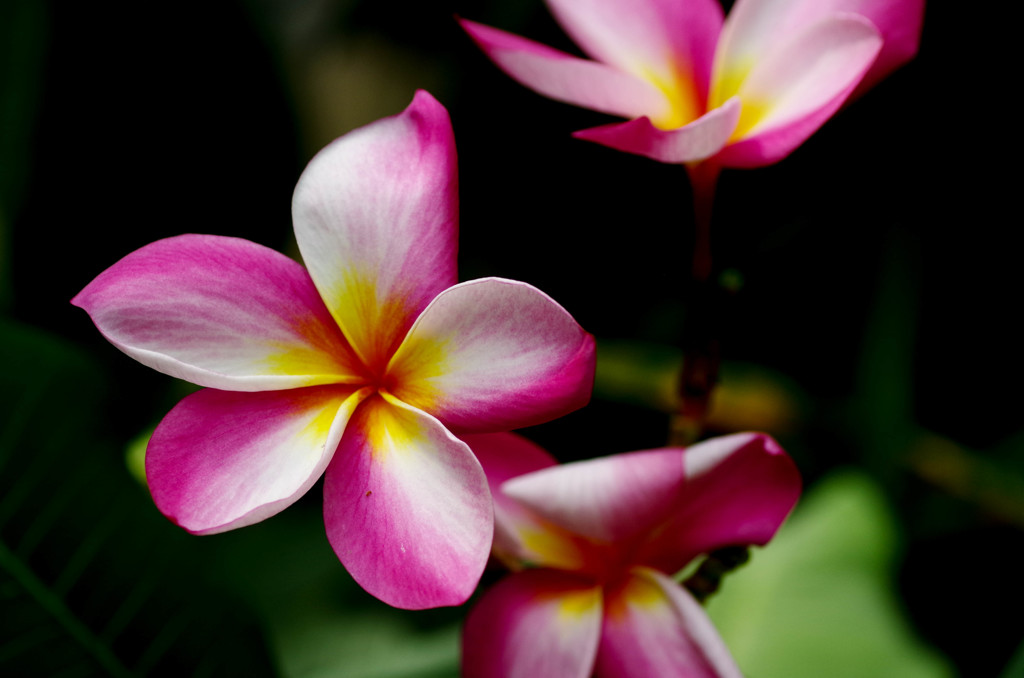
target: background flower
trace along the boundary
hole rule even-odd
[[[465,20],[461,24],[488,55],[509,75],[532,89],[553,98],[634,120],[576,132],[575,136],[669,163],[694,163],[712,159],[721,166],[752,167],[773,163],[785,157],[828,119],[860,84],[867,87],[916,54],[925,0],[886,2],[843,0],[825,3],[812,0],[740,0],[725,21],[718,0],[646,0],[640,3],[617,0],[549,0],[550,9],[566,31],[593,60],[583,60],[499,30]]]

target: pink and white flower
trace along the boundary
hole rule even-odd
[[[540,291],[521,282],[492,278],[456,283],[457,179],[454,141],[447,110],[422,90],[402,114],[372,123],[335,140],[312,159],[295,188],[292,210],[297,242],[308,269],[276,251],[245,240],[208,235],[186,235],[157,241],[130,254],[101,274],[74,298],[112,344],[149,367],[208,388],[186,397],[159,424],[146,451],[147,479],[157,507],[190,533],[211,534],[259,522],[292,504],[324,474],[325,520],[329,541],[345,567],[365,589],[389,604],[410,609],[459,604],[473,591],[488,557],[492,534],[492,502],[483,469],[457,433],[506,430],[553,419],[587,403],[594,370],[594,341],[565,310]]]
[[[774,440],[764,434],[744,433],[712,439],[690,447],[642,451],[557,466],[546,452],[512,433],[466,437],[485,469],[495,501],[494,554],[515,572],[484,593],[467,618],[463,636],[463,678],[647,678],[651,676],[740,677],[739,669],[698,602],[671,577],[697,556],[726,546],[767,544],[797,501],[802,483],[794,464]]]
[[[463,20],[463,27],[498,66],[522,84],[548,97],[631,120],[575,132],[574,136],[668,163],[697,163],[711,159],[719,167],[754,167],[774,163],[788,155],[834,114],[853,92],[865,90],[917,53],[925,0],[738,0],[726,19],[718,0],[546,0],[559,24],[591,59],[582,59],[493,28]]]

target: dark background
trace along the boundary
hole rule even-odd
[[[544,99],[505,78],[471,43],[452,20],[455,13],[574,51],[540,2],[522,0],[367,2],[72,3],[6,0],[0,8],[2,127],[0,166],[0,299],[5,313],[5,425],[0,465],[0,533],[13,554],[31,538],[41,545],[23,560],[51,590],[76,552],[89,582],[133,581],[131,556],[144,561],[154,548],[132,534],[166,529],[123,468],[123,449],[188,391],[111,349],[69,299],[122,255],[158,238],[188,232],[241,236],[291,253],[290,193],[307,159],[332,137],[405,107],[418,86],[429,89],[451,112],[460,156],[462,278],[496,275],[529,281],[559,300],[600,341],[620,340],[667,348],[678,346],[687,322],[680,295],[692,218],[686,171],[571,139],[571,131],[609,121],[604,116]],[[1024,637],[1024,449],[1020,416],[1022,372],[1016,206],[1018,140],[1007,21],[985,6],[932,2],[927,8],[920,56],[835,117],[789,158],[772,167],[722,174],[713,233],[717,265],[740,273],[744,285],[727,307],[724,359],[782,374],[800,406],[798,418],[774,431],[798,461],[809,488],[835,467],[864,467],[881,483],[898,517],[900,546],[892,577],[905,612],[923,639],[966,676],[999,675]],[[224,582],[257,538],[205,552],[169,528],[159,547],[177,558],[151,585],[174,602],[160,603],[143,591],[147,611],[193,598],[213,602],[209,634],[231,627],[229,643],[269,672],[276,661],[264,645],[266,600]],[[565,460],[663,445],[668,415],[600,391],[589,408],[529,433]],[[105,671],[146,668],[146,651],[192,670],[188,637],[167,654],[154,649],[147,624],[126,612],[125,630],[107,644],[115,665],[86,652]],[[0,658],[30,665],[17,644],[40,604],[11,593],[0,631]],[[119,524],[90,551],[78,547],[93,501],[99,512],[123,493],[134,527]],[[90,628],[122,608],[123,601],[69,592],[63,602]],[[294,511],[315,531],[320,502],[315,490]],[[460,618],[455,611],[415,615],[424,629]],[[64,476],[108,467],[65,492]],[[5,570],[4,591],[20,591],[27,581]],[[371,606],[359,591],[336,594],[352,605]],[[84,525],[68,526],[70,510]]]

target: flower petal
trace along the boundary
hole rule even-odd
[[[853,96],[857,96],[874,85],[894,70],[914,57],[918,51],[923,21],[925,0],[831,0],[834,12],[847,12],[857,14],[869,20],[881,34],[884,42],[882,49],[868,72],[861,81]]]
[[[772,538],[799,498],[801,487],[800,475],[791,459],[771,437],[757,433],[741,433],[708,440],[688,448],[683,455],[683,465],[686,478],[680,502],[674,510],[672,519],[637,557],[638,561],[669,573],[679,570],[697,555],[727,546],[740,545],[764,545]]]
[[[623,587],[607,593],[606,610],[595,674],[595,678],[647,678],[651,676],[685,676],[689,678],[742,678],[739,670],[718,633],[702,608],[689,594],[669,578],[658,572],[645,568],[634,568]]]
[[[595,359],[595,342],[560,305],[532,286],[520,282],[492,278],[464,282],[441,293],[421,315],[394,356],[388,369],[389,388],[397,398],[437,417],[453,430],[472,432],[501,431],[533,425],[559,417],[586,404],[592,388]]]
[[[188,531],[198,534],[211,534],[256,523],[284,509],[306,492],[323,473],[334,453],[351,413],[365,394],[343,386],[320,386],[283,391],[241,393],[204,389],[185,398],[162,420],[151,438],[146,455],[146,475],[155,504],[167,517]]]
[[[523,437],[510,433],[468,434],[461,436],[478,458],[486,474],[494,504],[494,537],[492,553],[510,569],[519,571],[524,565],[533,566],[539,565],[577,571],[583,568],[591,548],[573,535],[544,519],[502,491],[501,486],[508,479],[540,469],[555,466],[556,462],[546,451]]]
[[[722,8],[716,0],[634,0],[628,3],[617,0],[548,0],[548,6],[565,30],[584,51],[596,59],[651,82],[663,90],[673,103],[675,119],[664,127],[677,127],[698,118],[704,110],[715,47],[723,21]]]
[[[365,364],[381,368],[413,322],[435,295],[456,282],[457,212],[457,174],[454,140],[447,110],[427,93],[419,90],[410,106],[401,114],[371,123],[332,142],[312,159],[296,186],[292,208],[297,242],[309,271],[329,310]]]
[[[205,386],[238,391],[285,389],[316,384],[358,381],[358,363],[321,300],[306,271],[298,263],[273,250],[242,239],[204,235],[184,235],[154,242],[130,254],[103,272],[71,301],[88,312],[103,335],[115,346],[142,363],[167,374]]]
[[[472,594],[486,563],[491,544],[493,519],[491,499],[484,473],[468,446],[450,434],[437,420],[399,402],[374,396],[359,408],[325,477],[325,520],[329,542],[354,579],[371,594],[396,607],[414,609],[461,604]]]
[[[882,38],[870,22],[858,15],[840,15],[823,20],[806,28],[788,42],[764,56],[750,72],[739,88],[738,95],[743,103],[740,120],[733,134],[733,143],[718,159],[722,165],[752,167],[776,162],[790,153],[823,124],[843,103],[870,67],[882,45]]]
[[[683,488],[684,476],[682,448],[665,448],[657,450],[634,452],[550,467],[511,479],[502,485],[503,492],[554,523],[577,534],[603,542],[619,542],[646,531],[669,518]]]
[[[714,95],[723,100],[734,94],[739,82],[762,59],[779,44],[779,36],[791,36],[828,17],[840,14],[856,14],[866,19],[874,25],[883,38],[884,46],[859,87],[862,92],[915,55],[918,49],[924,10],[924,0],[743,0],[735,5],[724,25],[716,59],[716,81],[728,85]]]
[[[602,605],[601,589],[592,583],[569,574],[552,570],[530,570],[509,576],[484,593],[467,617],[463,633],[462,678],[588,678],[592,672],[600,633]]]
[[[694,121],[677,129],[663,130],[656,127],[646,118],[640,118],[626,122],[601,126],[575,132],[574,137],[598,143],[619,150],[644,156],[664,163],[686,163],[702,161],[718,153],[727,143],[740,118],[741,109],[739,99],[733,98]]]
[[[581,59],[518,36],[467,20],[460,20],[461,25],[486,54],[507,74],[521,84],[545,96],[564,102],[610,114],[630,118],[646,115],[656,118],[670,115],[671,107],[664,93],[648,81],[598,62]]]

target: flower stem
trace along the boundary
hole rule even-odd
[[[687,167],[690,178],[694,205],[695,227],[694,245],[691,280],[702,284],[710,278],[712,270],[711,241],[710,237],[711,231],[712,211],[717,180],[722,168],[715,164],[706,162]]]
[[[672,422],[669,440],[670,445],[686,446],[698,440],[703,431],[711,396],[718,377],[719,359],[719,297],[717,285],[712,282],[711,219],[716,184],[721,167],[707,162],[688,167],[692,188],[695,220],[694,243],[691,272],[686,292],[687,314],[683,340],[683,361],[678,388],[679,404]]]

